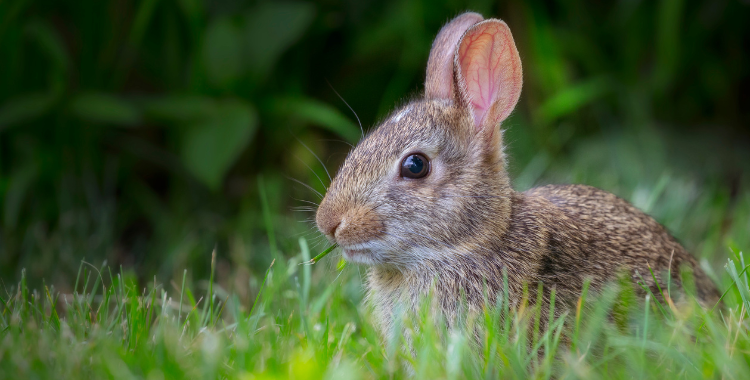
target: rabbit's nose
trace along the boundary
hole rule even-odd
[[[318,222],[318,226],[321,232],[327,236],[331,237],[335,237],[336,231],[341,224],[341,219],[332,220],[328,219],[329,220],[322,220]]]
[[[327,208],[320,207],[316,216],[316,220],[319,230],[325,235],[330,237],[334,237],[336,231],[341,223],[342,218],[340,213],[336,212]]]

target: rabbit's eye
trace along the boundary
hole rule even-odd
[[[401,176],[405,178],[417,179],[424,177],[429,173],[429,169],[430,165],[428,159],[422,154],[417,153],[406,156],[402,162],[401,169]]]

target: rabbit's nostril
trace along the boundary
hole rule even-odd
[[[336,231],[341,224],[341,220],[334,225],[333,226],[329,231],[328,235],[335,237],[335,235]]]

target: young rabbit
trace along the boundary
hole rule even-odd
[[[649,264],[663,285],[667,282],[663,275],[671,268],[673,288],[679,287],[679,269],[684,266],[693,270],[698,298],[705,304],[713,304],[719,298],[713,284],[691,256],[658,222],[615,195],[585,185],[550,185],[520,193],[513,190],[507,171],[500,125],[514,109],[521,92],[523,68],[509,28],[502,20],[484,19],[477,13],[464,13],[442,28],[434,41],[428,61],[424,96],[397,110],[354,148],[343,164],[318,209],[316,219],[319,230],[342,248],[346,261],[368,266],[368,297],[381,322],[382,333],[390,330],[393,311],[400,307],[413,311],[421,297],[431,293],[437,299],[437,307],[449,324],[455,322],[464,299],[470,311],[481,311],[485,299],[493,300],[503,287],[503,271],[507,272],[511,302],[519,302],[526,282],[534,302],[537,284],[543,284],[545,304],[551,288],[556,289],[556,310],[563,309],[576,302],[587,277],[595,290],[624,271],[637,281],[636,269],[658,295],[648,268]]]

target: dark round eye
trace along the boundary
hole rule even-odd
[[[416,154],[411,154],[405,157],[402,163],[401,168],[401,176],[405,178],[417,179],[425,177],[429,172],[429,161],[423,154],[415,153]]]

